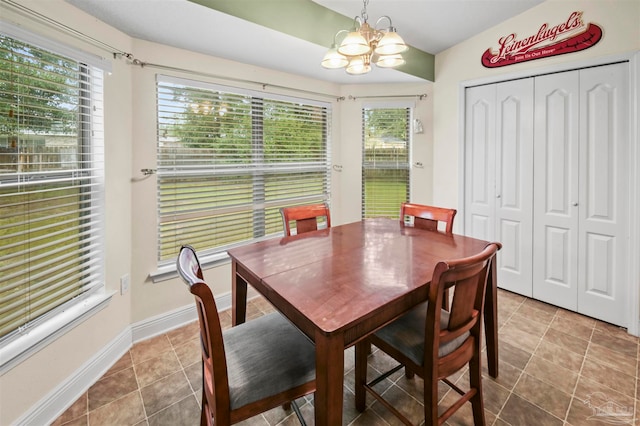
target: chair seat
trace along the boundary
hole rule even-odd
[[[424,363],[424,357],[425,331],[427,311],[427,302],[423,302],[396,320],[376,332],[375,335],[404,354],[416,364],[422,366]],[[450,341],[441,344],[439,349],[438,356],[443,357],[461,346],[471,333],[467,332]],[[448,311],[443,309],[441,319],[440,329],[443,330],[447,328],[450,314]]]
[[[311,341],[285,318],[279,313],[275,312],[228,329],[223,332],[229,382],[230,403],[232,410],[268,396],[277,394],[315,380],[315,347]]]

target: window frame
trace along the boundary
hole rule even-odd
[[[407,155],[407,160],[403,167],[399,168],[394,168],[393,170],[407,170],[406,189],[406,201],[408,202],[411,198],[412,184],[411,186],[412,176],[412,167],[413,145],[414,133],[412,124],[415,112],[415,106],[413,102],[400,100],[396,101],[390,100],[388,101],[374,101],[364,103],[361,108],[361,124],[362,128],[361,145],[362,152],[361,189],[361,219],[368,217],[366,211],[365,187],[366,183],[365,174],[365,170],[367,170],[367,164],[365,151],[366,135],[365,110],[378,109],[407,109],[406,115]],[[400,208],[399,203],[393,216],[384,216],[387,217],[399,218]]]
[[[323,202],[329,204],[331,191],[331,125],[332,103],[307,97],[298,97],[225,85],[173,76],[158,74],[156,78],[157,85],[164,83],[189,86],[201,90],[209,90],[216,94],[239,96],[245,96],[252,99],[251,104],[255,107],[255,111],[261,111],[262,106],[267,103],[281,103],[301,106],[300,108],[315,108],[322,111],[322,152],[313,160],[288,163],[284,161],[274,163],[264,159],[265,142],[262,133],[265,128],[261,118],[265,116],[264,112],[251,117],[252,154],[261,161],[243,165],[221,166],[218,173],[254,173],[254,183],[260,179],[258,175],[267,175],[275,173],[287,173],[291,175],[307,173],[320,173],[323,187],[322,193],[306,196],[292,194],[284,204],[278,201],[253,199],[252,204],[261,208],[253,209],[254,238],[225,245],[198,250],[202,263],[207,266],[228,261],[227,250],[233,247],[273,237],[282,233],[281,220],[278,213],[278,228],[276,233],[265,233],[265,229],[260,229],[260,224],[265,225],[264,214],[266,210],[290,205]],[[175,258],[163,259],[160,253],[161,241],[160,229],[157,231],[157,270],[149,275],[155,283],[175,276]],[[161,121],[160,101],[157,86],[156,93],[158,108],[157,114],[158,138],[156,142],[157,154],[159,156],[158,148],[160,143]],[[158,157],[157,170],[159,187],[161,178],[171,176],[171,171],[163,168]],[[156,213],[159,226],[162,221],[159,210],[161,201],[159,198]],[[265,186],[267,178],[261,180]],[[271,212],[271,224],[273,221],[273,212]]]
[[[84,285],[85,291],[42,314],[30,319],[16,330],[9,332],[0,338],[0,376],[8,371],[108,305],[113,293],[107,293],[105,283],[105,264],[104,260],[105,244],[104,231],[105,225],[104,202],[105,191],[104,178],[104,124],[103,120],[104,74],[111,70],[111,63],[103,58],[57,42],[49,37],[45,37],[3,21],[1,31],[3,35],[51,54],[63,57],[78,64],[81,76],[90,73],[93,81],[84,84],[82,78],[78,79],[80,93],[77,107],[83,111],[81,116],[87,117],[89,121],[79,120],[76,134],[78,138],[77,146],[77,155],[82,166],[78,169],[79,173],[65,170],[34,173],[29,176],[38,178],[38,182],[46,183],[59,178],[89,179],[97,190],[90,197],[91,211],[98,215],[91,225],[93,239],[96,247],[90,251],[89,255],[83,258],[87,265],[95,265],[93,275],[88,286]],[[22,179],[16,171],[15,176],[16,182]],[[86,198],[82,197],[78,204],[86,202]],[[82,191],[86,184],[81,184],[78,188]],[[87,152],[88,147],[98,151]],[[88,92],[90,101],[84,99]],[[5,174],[6,178],[11,179],[10,174]]]

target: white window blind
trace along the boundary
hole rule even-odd
[[[102,252],[103,214],[103,83],[101,70],[67,57],[0,33],[0,340],[9,340],[52,316],[83,300],[95,290],[104,288]]]
[[[399,218],[400,204],[409,200],[410,190],[410,125],[411,108],[366,107],[362,109],[363,137],[362,198],[362,218],[381,217]]]
[[[189,243],[199,251],[214,253],[223,251],[235,245],[282,233],[281,207],[300,204],[329,202],[329,130],[330,104],[247,91],[159,75],[157,85],[158,123],[157,167],[158,181],[159,261],[166,263],[175,258],[182,244]]]

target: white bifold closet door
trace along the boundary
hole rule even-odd
[[[465,172],[464,209],[465,233],[478,238],[503,242],[503,248],[498,256],[498,283],[499,287],[622,326],[627,326],[628,263],[629,233],[629,109],[628,64],[626,62],[467,88],[465,95]]]
[[[467,99],[466,129],[472,129],[466,133],[465,229],[467,234],[482,239],[500,241],[503,245],[497,264],[500,287],[527,296],[532,296],[532,272],[533,128],[533,77],[501,83],[471,88],[466,91]]]
[[[629,225],[628,210],[629,180],[628,113],[629,109],[628,66],[623,63],[537,77],[535,82],[534,221],[533,296],[538,299],[619,325],[626,325],[627,316]]]

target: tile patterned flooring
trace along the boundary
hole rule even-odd
[[[486,375],[483,380],[487,424],[499,426],[510,425],[584,425],[639,424],[635,417],[638,407],[638,362],[639,340],[617,327],[527,298],[499,290],[500,376],[495,380]],[[97,382],[54,422],[54,426],[105,425],[199,425],[201,387],[200,382],[200,352],[197,323],[191,324],[136,344]],[[353,385],[353,347],[345,351],[345,373],[343,423],[347,425],[395,425],[400,423],[368,395],[368,408],[361,414],[354,408]],[[418,378],[407,380],[400,371],[379,386],[388,387],[385,396],[418,424],[424,424],[422,413],[422,381]],[[278,408],[245,421],[241,425],[298,425],[294,414]],[[259,316],[273,309],[263,298],[249,301],[247,319]],[[470,405],[466,405],[447,421],[448,425],[472,425]],[[391,360],[375,349],[369,360],[370,371],[383,369],[391,364]],[[298,402],[308,424],[313,425],[313,398],[309,396]],[[221,313],[223,328],[231,325],[230,311]],[[442,385],[441,403],[446,404],[451,396]],[[467,374],[459,374],[454,379],[463,383],[467,378]]]

